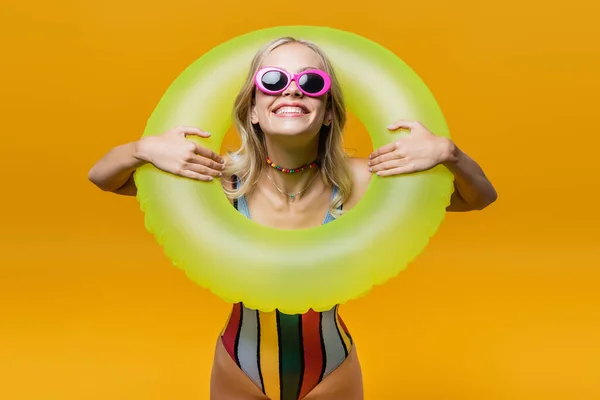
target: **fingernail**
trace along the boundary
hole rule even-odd
[[[372,172],[372,168],[369,168],[369,172]]]
[[[369,163],[366,165],[371,166],[371,162],[367,162]]]

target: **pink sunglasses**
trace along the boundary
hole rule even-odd
[[[331,84],[331,80],[329,76],[326,72],[316,69],[312,69],[301,72],[297,74],[292,74],[282,69],[275,67],[264,67],[257,72],[255,76],[255,85],[263,92],[270,95],[276,95],[281,93],[287,89],[293,80],[302,93],[308,96],[317,97],[326,93],[330,88]]]

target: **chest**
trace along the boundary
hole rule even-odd
[[[332,189],[325,189],[304,198],[301,197],[292,202],[287,200],[283,195],[279,197],[259,192],[256,192],[247,198],[248,209],[252,220],[259,224],[279,229],[305,229],[319,226],[323,224],[328,215],[332,194]]]

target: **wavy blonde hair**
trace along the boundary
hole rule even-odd
[[[338,186],[338,192],[332,199],[330,206],[330,212],[335,218],[342,214],[337,208],[345,202],[350,195],[352,187],[351,173],[347,161],[347,156],[343,148],[343,130],[347,120],[345,105],[341,89],[332,66],[325,54],[317,45],[311,42],[290,37],[280,37],[264,45],[256,54],[251,62],[250,69],[245,82],[235,100],[233,112],[233,121],[241,139],[241,146],[237,151],[228,153],[229,157],[226,170],[226,176],[236,175],[239,183],[238,188],[234,189],[231,184],[223,184],[225,193],[230,199],[235,199],[252,192],[267,165],[265,161],[267,155],[265,137],[258,125],[252,125],[251,114],[255,94],[254,75],[261,66],[266,56],[275,49],[285,44],[294,43],[302,44],[313,50],[321,59],[325,71],[331,76],[331,88],[328,95],[327,108],[331,110],[332,121],[329,126],[322,125],[319,134],[318,156],[321,160],[321,178],[327,187]]]

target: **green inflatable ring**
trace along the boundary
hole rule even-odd
[[[261,225],[246,218],[231,206],[223,192],[219,181],[201,182],[164,173],[148,163],[136,171],[137,198],[145,215],[146,227],[163,247],[167,257],[194,281],[228,302],[243,302],[248,307],[264,311],[278,310],[290,314],[304,313],[311,308],[319,312],[366,294],[374,285],[381,284],[395,276],[422,251],[443,220],[453,189],[453,176],[443,165],[421,173],[382,178],[374,175],[365,195],[352,211],[337,220],[316,228],[296,230],[279,230]],[[211,50],[186,69],[167,90],[148,121],[143,136],[163,133],[178,125],[197,126],[212,133],[209,139],[189,138],[217,152],[230,125],[234,99],[246,76],[250,62],[256,51],[271,39],[282,36],[291,36],[312,41],[322,47],[332,62],[343,90],[348,110],[358,117],[369,132],[374,148],[380,147],[406,134],[389,132],[385,126],[399,119],[418,120],[439,136],[450,137],[442,112],[433,96],[417,74],[395,55],[378,44],[351,33],[323,27],[301,26],[284,26],[257,31],[235,38]]]

